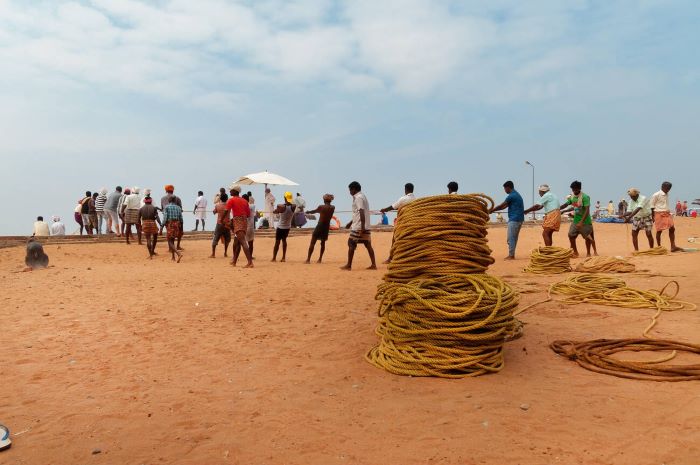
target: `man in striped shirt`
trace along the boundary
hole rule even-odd
[[[105,210],[105,206],[107,199],[107,194],[108,192],[106,188],[102,188],[99,194],[95,200],[95,207],[97,218],[97,235],[102,234],[102,226],[104,221],[106,227],[107,227],[108,221],[108,216]]]
[[[183,220],[182,209],[177,203],[177,196],[171,196],[168,203],[163,210],[163,224],[167,229],[167,237],[169,249],[173,261],[176,260],[175,255],[177,255],[177,262],[179,263],[183,255],[176,249],[175,241],[180,239],[181,225]],[[161,227],[161,234],[162,232],[162,225]]]

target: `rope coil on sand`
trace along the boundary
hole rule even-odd
[[[379,344],[368,352],[366,359],[375,366],[397,375],[457,378],[482,375],[500,371],[503,367],[503,343],[522,328],[512,315],[520,300],[517,292],[499,278],[483,273],[493,261],[487,241],[488,210],[494,205],[491,199],[482,195],[451,195],[425,198],[413,201],[400,210],[392,248],[393,258],[383,283],[378,286],[379,322],[376,332],[380,338]]]
[[[632,254],[635,256],[654,256],[667,255],[669,254],[669,250],[662,246],[658,246],[647,250],[641,251],[637,251]]]
[[[622,258],[614,257],[592,257],[587,259],[576,267],[575,271],[585,273],[629,273],[633,272],[637,269],[634,264]]]
[[[524,271],[529,273],[540,274],[558,274],[572,271],[570,260],[573,255],[573,250],[556,247],[540,247],[532,251],[530,258],[530,264]]]
[[[661,365],[675,358],[678,352],[700,355],[700,346],[676,341],[647,339],[627,339],[609,340],[602,339],[584,342],[564,341],[555,341],[549,346],[554,352],[575,361],[584,368],[596,372],[631,379],[659,381],[683,381],[700,380],[700,364],[678,365]],[[580,275],[552,285],[549,294],[567,295],[562,303],[569,304],[588,303],[638,309],[656,309],[656,313],[643,333],[645,338],[658,322],[663,311],[696,310],[696,304],[675,299],[681,289],[677,281],[671,281],[659,291],[653,290],[641,290],[629,287],[623,280],[615,277],[596,275]],[[613,357],[617,352],[634,352],[667,351],[672,353],[657,360],[645,361],[621,360]],[[675,285],[676,293],[667,296],[666,291],[671,285]]]

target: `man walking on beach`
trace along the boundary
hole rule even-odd
[[[159,228],[163,228],[158,213],[158,209],[152,205],[152,198],[148,194],[144,199],[144,205],[139,210],[139,220],[142,232],[146,236],[147,249],[149,253],[149,259],[156,255],[155,250],[158,238]]]
[[[241,188],[240,185],[235,184],[230,187],[231,198],[228,199],[226,206],[231,213],[232,219],[233,234],[236,240],[245,253],[248,262],[245,268],[253,268],[252,256],[247,242],[246,235],[248,224],[248,219],[250,216],[250,209],[248,201],[240,197]],[[236,266],[240,250],[237,254],[235,249],[231,263],[232,266]]]
[[[182,257],[180,251],[176,248],[175,243],[181,236],[181,226],[183,221],[182,212],[182,208],[177,203],[178,198],[173,195],[169,197],[169,202],[163,210],[163,225],[161,225],[161,234],[164,224],[167,229],[167,237],[169,249],[171,255],[172,261],[176,261],[175,257],[177,254],[177,263],[179,263]]]
[[[574,181],[570,186],[573,193],[560,208],[561,211],[571,206],[574,208],[574,218],[568,233],[571,247],[574,252],[573,258],[578,258],[579,254],[577,248],[576,241],[578,236],[582,235],[586,243],[587,257],[591,257],[591,248],[594,240],[592,219],[590,213],[590,197],[586,194],[582,192],[582,183],[579,181]]]
[[[120,230],[118,209],[121,197],[122,197],[122,186],[117,186],[114,192],[109,195],[105,204],[105,211],[108,217],[107,233],[113,233],[113,228],[116,232],[117,236],[121,236]]]
[[[630,212],[622,216],[626,223],[632,222],[632,240],[635,251],[639,251],[638,235],[642,228],[645,232],[649,243],[650,248],[654,248],[654,241],[652,233],[653,225],[652,213],[649,200],[645,196],[641,195],[639,189],[633,188],[629,188],[628,193],[631,199],[630,207]]]
[[[661,239],[663,231],[668,230],[671,244],[671,252],[678,252],[684,250],[676,246],[675,237],[675,230],[674,221],[669,206],[668,194],[672,187],[672,183],[666,181],[661,185],[661,190],[657,192],[651,197],[650,204],[656,230],[656,236],[657,246],[661,247]]]
[[[223,238],[225,250],[224,253],[224,257],[228,257],[228,250],[231,239],[231,234],[230,230],[231,224],[230,212],[226,205],[229,196],[224,192],[219,194],[219,203],[216,204],[213,212],[216,216],[216,224],[212,244],[212,253],[209,258],[215,258],[215,252],[219,241]]]
[[[330,194],[325,194],[323,197],[324,204],[319,206],[314,210],[307,212],[310,214],[319,214],[319,219],[317,225],[313,231],[309,248],[307,259],[305,263],[309,265],[317,241],[321,241],[320,250],[320,255],[317,263],[322,263],[323,256],[325,252],[325,244],[329,236],[330,226],[330,222],[335,211],[335,206],[332,205],[332,201],[334,200],[334,196]]]
[[[513,181],[506,181],[503,186],[507,196],[503,203],[491,209],[491,213],[503,210],[508,207],[508,225],[507,240],[509,248],[509,254],[506,260],[514,260],[519,234],[525,219],[524,214],[524,203],[522,197],[515,189]]]
[[[193,213],[195,217],[196,223],[195,227],[193,231],[197,231],[199,226],[200,220],[202,224],[202,231],[205,231],[206,211],[208,203],[204,195],[203,191],[199,191],[194,206]]]
[[[175,203],[180,209],[182,212],[182,202],[180,198],[174,194],[174,185],[166,185],[164,189],[166,193],[161,199],[161,209],[164,211],[167,205],[171,204],[170,200],[174,198],[175,199]],[[181,218],[181,223],[177,238],[176,239],[177,243],[176,248],[179,251],[183,250],[180,245],[182,237],[184,233],[184,219]]]
[[[352,209],[352,221],[346,225],[346,229],[351,229],[350,235],[348,241],[348,260],[346,265],[340,268],[343,270],[351,271],[355,251],[359,243],[362,244],[367,248],[371,262],[371,266],[367,269],[375,270],[377,269],[374,250],[371,243],[370,218],[370,209],[368,200],[361,190],[360,182],[354,181],[348,185],[350,194],[353,198]]]
[[[543,229],[543,237],[545,246],[553,246],[553,233],[560,231],[561,221],[561,216],[560,203],[558,197],[551,192],[548,185],[544,184],[539,187],[540,202],[525,211],[524,215],[544,209],[545,217],[542,225]]]
[[[255,224],[255,216],[257,213],[255,205],[250,203],[250,197],[247,193],[241,195],[241,198],[248,202],[250,210],[250,215],[247,220],[248,220],[247,228],[246,233],[246,239],[250,252],[251,257],[254,261],[253,250],[254,252]],[[235,241],[234,252],[238,257],[241,250],[241,244],[237,241]]]
[[[404,206],[412,202],[416,199],[414,193],[414,185],[411,183],[406,183],[405,186],[404,195],[391,205],[380,210],[383,215],[390,211],[398,211]],[[393,256],[390,250],[389,258],[383,263],[387,264],[391,263]],[[394,238],[392,238],[392,246],[391,250],[393,250]]]

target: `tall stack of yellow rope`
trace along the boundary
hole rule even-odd
[[[401,208],[396,227],[391,263],[377,294],[379,303],[378,345],[370,350],[366,357],[371,364],[397,375],[459,378],[497,372],[503,368],[503,343],[519,326],[513,315],[518,303],[518,294],[499,278],[484,273],[493,261],[487,239],[489,213],[494,201],[483,195],[450,195],[419,199]]]

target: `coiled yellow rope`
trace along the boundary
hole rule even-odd
[[[557,247],[540,247],[532,251],[530,258],[530,265],[523,271],[536,274],[556,274],[568,272],[572,270],[570,260],[573,255],[573,250]]]
[[[503,343],[522,329],[513,315],[519,299],[517,292],[498,278],[483,273],[493,261],[487,242],[488,211],[493,205],[493,200],[482,195],[424,197],[401,208],[396,228],[392,262],[377,293],[379,303],[379,323],[376,331],[380,338],[379,344],[365,355],[370,363],[391,373],[410,376],[431,376],[447,378],[459,378],[497,372],[503,368]]]
[[[662,246],[658,246],[647,250],[641,251],[637,251],[632,254],[635,256],[651,256],[668,255],[669,253],[668,249]]]
[[[484,195],[475,194],[471,195],[445,195],[418,199],[406,205],[399,211],[392,249],[392,260],[384,279],[393,282],[409,282],[417,277],[442,276],[454,273],[483,273],[494,261],[488,246],[487,233],[489,217],[488,210],[493,204],[493,200]]]
[[[586,273],[627,273],[634,272],[636,269],[635,265],[627,260],[616,257],[592,257],[587,259],[576,267],[575,271]]]

